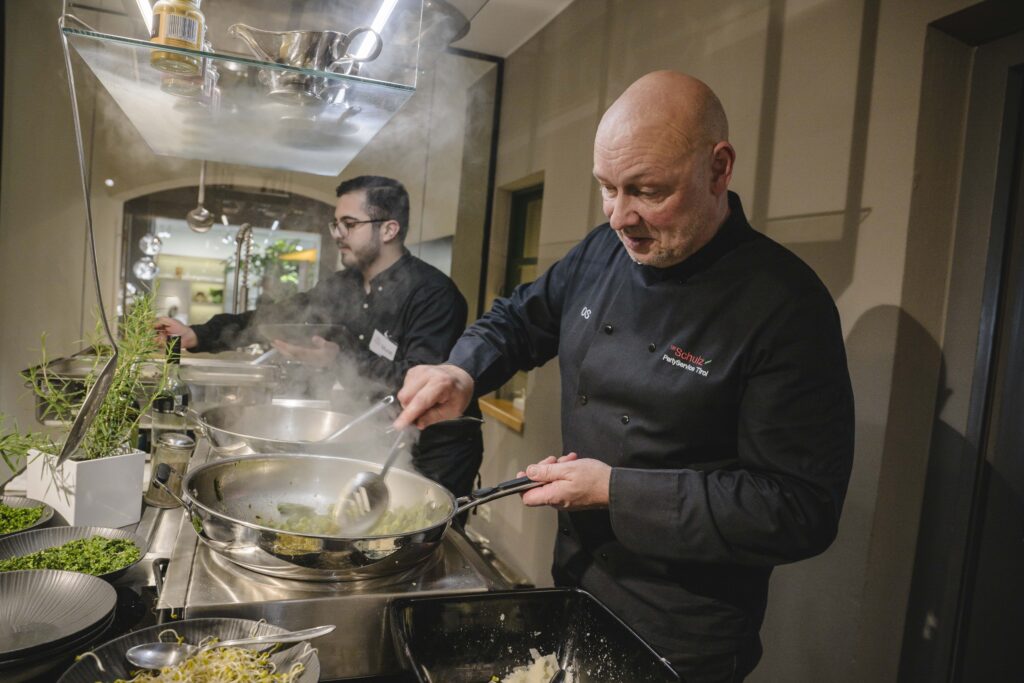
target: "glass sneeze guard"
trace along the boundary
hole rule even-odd
[[[156,154],[305,172],[336,176],[414,93],[414,86],[269,63],[239,55],[205,52],[155,45],[143,40],[96,33],[68,25],[63,30],[72,46]],[[207,77],[191,77],[159,71],[150,64],[151,52],[157,50],[195,57],[203,64]],[[275,79],[289,78],[295,83],[308,83],[324,95],[320,98],[307,98],[307,102],[275,98],[269,94]]]

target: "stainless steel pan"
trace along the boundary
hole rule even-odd
[[[371,423],[360,425],[347,432],[344,438],[330,444],[318,443],[352,420],[352,416],[334,411],[300,406],[270,404],[254,406],[227,405],[208,409],[195,416],[201,431],[220,451],[240,455],[258,453],[313,453],[358,456],[355,448],[379,445],[382,430]]]
[[[204,544],[225,558],[250,570],[282,578],[317,581],[337,581],[371,578],[403,572],[428,558],[437,548],[455,516],[475,506],[540,484],[523,478],[473,492],[470,496],[456,500],[443,486],[409,471],[391,470],[387,476],[393,507],[423,506],[431,511],[425,526],[396,533],[356,538],[282,531],[269,525],[282,519],[281,504],[292,510],[299,505],[326,516],[345,486],[358,471],[381,469],[379,464],[327,455],[268,454],[234,457],[204,464],[188,472],[183,481],[182,505],[189,511],[193,527]]]

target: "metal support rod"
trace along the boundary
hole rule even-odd
[[[249,289],[248,282],[249,269],[253,242],[252,237],[252,225],[244,222],[236,235],[235,272],[236,276],[232,301],[234,314],[245,312],[248,302]]]

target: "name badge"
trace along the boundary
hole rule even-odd
[[[386,337],[386,335],[375,329],[369,345],[369,349],[378,355],[389,360],[393,361],[397,351],[397,344]]]

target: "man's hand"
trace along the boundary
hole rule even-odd
[[[525,491],[522,495],[523,503],[528,506],[550,506],[565,510],[581,510],[607,508],[609,504],[609,496],[611,467],[600,461],[588,458],[580,459],[574,452],[558,458],[552,456],[534,465],[530,465],[525,473],[531,480],[545,482],[545,485]]]
[[[437,422],[461,416],[472,399],[475,382],[470,375],[459,367],[448,364],[440,365],[421,365],[411,368],[407,373],[402,389],[398,392],[397,397],[404,409],[393,424],[397,430],[412,424],[421,430]]]
[[[304,364],[319,367],[327,367],[333,364],[340,352],[340,346],[319,336],[312,336],[313,347],[308,347],[291,344],[276,339],[272,341],[272,346],[287,358],[300,361]]]
[[[166,343],[168,336],[176,336],[180,337],[181,345],[182,349],[191,349],[198,345],[198,338],[192,328],[175,319],[167,317],[160,317],[155,320],[154,327],[161,343]]]

